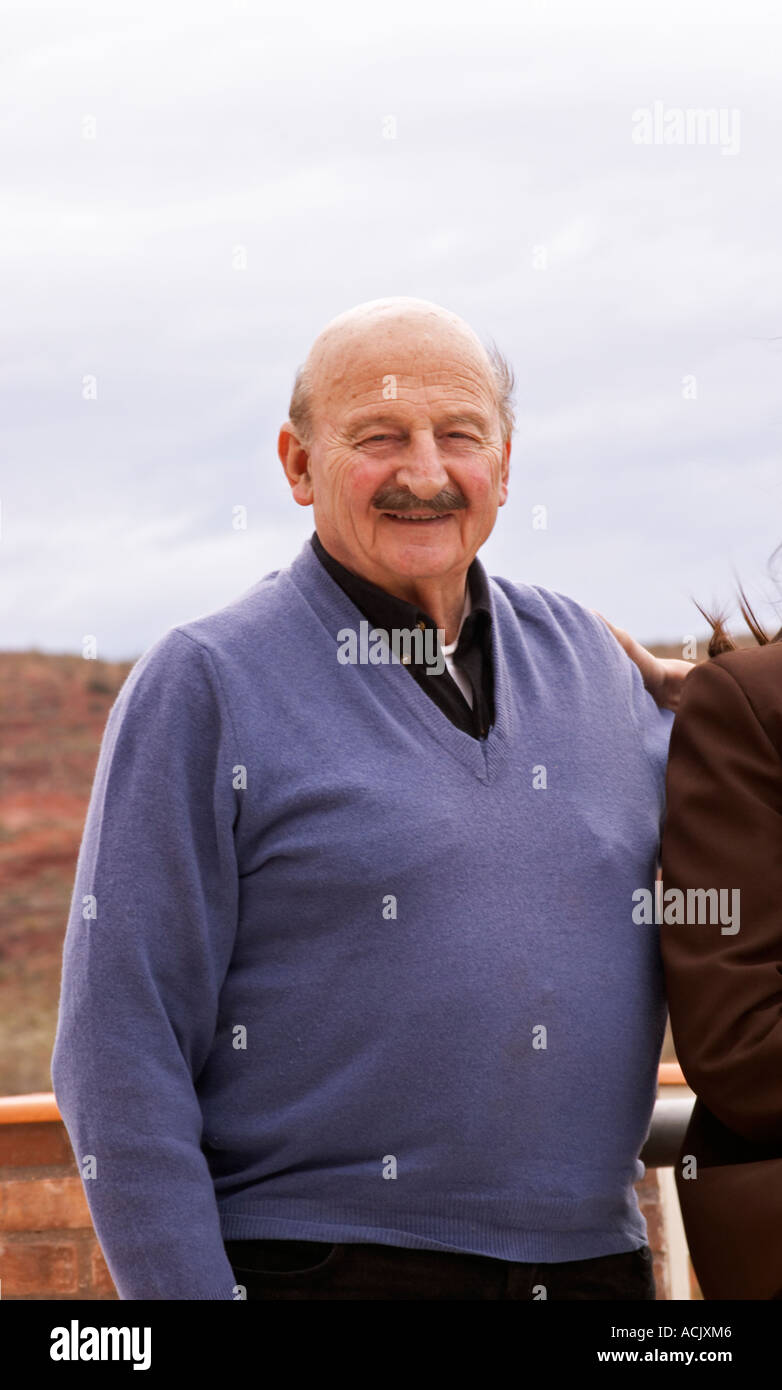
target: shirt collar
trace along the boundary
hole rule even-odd
[[[396,596],[349,570],[339,562],[325,549],[315,530],[311,538],[311,543],[317,557],[335,581],[376,626],[389,630],[393,628],[410,628],[422,621],[427,627],[436,628],[430,615],[416,605]],[[476,556],[468,569],[465,602],[457,642],[480,623],[484,623],[488,633],[491,622],[491,609],[487,574]],[[468,617],[471,621],[465,626]]]

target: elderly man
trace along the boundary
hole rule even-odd
[[[672,706],[679,673],[625,640],[645,679],[596,615],[556,592],[488,576],[476,556],[507,497],[512,426],[511,373],[461,319],[429,302],[401,298],[357,307],[325,328],[299,374],[278,449],[295,501],[314,508],[315,532],[288,568],[271,573],[225,608],[171,629],[133,666],[107,722],[84,833],[64,951],[62,995],[51,1075],[110,1271],[122,1299],[409,1299],[654,1298],[650,1253],[634,1189],[655,1095],[665,1011],[656,931],[632,925],[632,892],[653,885],[658,857],[668,736]]]

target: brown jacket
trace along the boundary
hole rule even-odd
[[[677,1165],[676,1183],[693,1264],[705,1299],[782,1299],[782,640],[765,646],[725,653],[698,666],[687,677],[671,735],[662,859],[663,889],[720,888],[740,890],[739,930],[724,932],[721,923],[692,921],[692,911],[685,924],[661,923],[660,930],[673,1039],[685,1077],[698,1098]]]

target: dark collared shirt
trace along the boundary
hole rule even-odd
[[[446,668],[440,673],[432,672],[431,666],[416,660],[417,648],[412,646],[412,659],[407,667],[411,675],[456,727],[478,739],[485,738],[494,719],[491,613],[488,578],[476,556],[466,574],[472,607],[462,625],[452,660],[468,677],[473,693],[473,709]],[[428,613],[350,571],[326,551],[317,533],[313,532],[311,543],[316,555],[330,575],[372,625],[390,632],[394,630],[431,629],[435,635],[430,641],[437,643],[436,624]]]

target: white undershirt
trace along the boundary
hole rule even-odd
[[[469,589],[469,584],[466,584],[465,602],[458,632],[457,637],[451,644],[441,646],[445,662],[446,668],[462,692],[472,710],[474,701],[471,683],[466,675],[459,667],[454,664],[453,655],[456,649],[463,624],[472,607]]]

